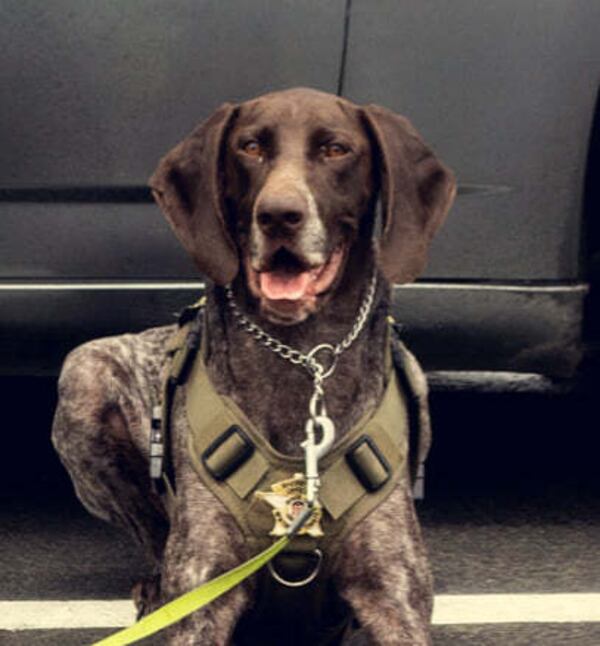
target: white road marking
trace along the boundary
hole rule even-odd
[[[574,593],[568,594],[546,593],[544,594],[494,594],[472,595],[439,595],[435,596],[433,623],[442,625],[459,624],[537,623],[574,623],[600,622],[600,593]]]
[[[546,593],[532,594],[437,595],[435,599],[433,625],[453,625],[515,623],[579,623],[600,622],[600,593],[575,593],[569,594]],[[128,600],[100,601],[87,600],[83,601],[0,601],[0,629],[13,631],[52,629],[120,628],[133,624],[136,617],[132,602]]]
[[[75,601],[0,601],[0,629],[16,631],[17,630],[107,628],[117,628],[131,625],[135,620],[135,610],[132,601],[128,600],[104,601],[95,600]]]

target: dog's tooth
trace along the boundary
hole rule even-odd
[[[316,281],[322,274],[324,270],[328,263],[327,262],[323,264],[310,270],[309,272],[311,279],[311,280]]]

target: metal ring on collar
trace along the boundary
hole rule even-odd
[[[325,379],[333,373],[336,367],[338,357],[338,353],[336,353],[336,348],[332,345],[325,342],[314,347],[307,353],[307,357],[311,363],[316,366],[320,374],[319,375],[320,379]],[[317,360],[315,355],[324,351],[331,353],[331,357],[329,366],[325,366]]]
[[[290,581],[282,577],[276,570],[272,561],[269,561],[267,565],[272,577],[279,583],[287,587],[294,588],[305,586],[314,580],[317,576],[321,567],[323,559],[323,555],[320,549],[314,549],[313,552],[318,558],[317,562],[313,571],[308,576],[301,580],[297,581]]]

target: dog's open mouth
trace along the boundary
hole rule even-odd
[[[336,276],[342,260],[343,254],[342,249],[339,248],[333,252],[325,263],[311,268],[306,268],[298,258],[283,248],[275,254],[269,271],[263,271],[259,273],[259,283],[261,292],[268,300],[283,300],[296,301],[321,294],[329,288]]]
[[[318,297],[324,295],[330,290],[339,274],[345,256],[344,247],[340,246],[332,252],[324,263],[311,266],[293,253],[284,248],[279,249],[271,258],[266,268],[261,270],[254,269],[250,263],[247,264],[249,286],[253,294],[260,299],[263,309],[280,323],[292,323],[304,319],[313,310]]]

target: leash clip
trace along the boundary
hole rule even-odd
[[[309,507],[313,506],[316,500],[320,482],[318,471],[318,460],[327,453],[333,444],[335,437],[335,427],[333,421],[327,416],[323,414],[312,417],[307,420],[305,428],[307,438],[301,445],[305,453],[306,498]],[[321,441],[317,444],[315,441],[315,432],[316,428],[320,429],[322,434]]]

